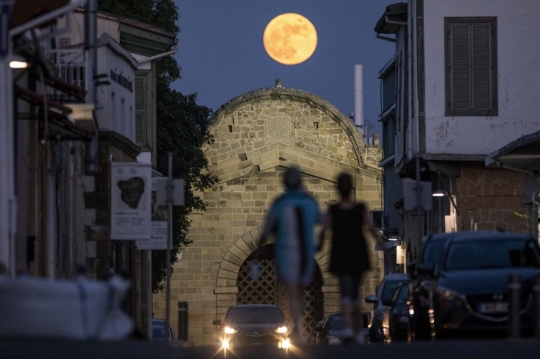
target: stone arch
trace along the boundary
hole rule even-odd
[[[208,163],[208,172],[219,177],[219,182],[209,189],[197,193],[205,203],[206,211],[190,214],[191,226],[187,237],[194,242],[183,250],[183,259],[176,264],[171,281],[172,301],[189,301],[189,336],[197,344],[213,344],[218,330],[212,325],[213,319],[222,319],[228,306],[235,304],[238,291],[236,284],[237,274],[242,264],[255,249],[255,243],[266,212],[273,200],[283,192],[282,180],[283,172],[292,165],[298,165],[302,171],[305,189],[317,199],[322,209],[339,197],[335,189],[335,179],[338,173],[344,171],[353,174],[356,198],[365,201],[371,209],[379,209],[381,205],[381,170],[378,166],[381,150],[379,146],[366,145],[352,122],[332,105],[318,96],[296,89],[277,87],[257,90],[236,97],[218,109],[213,116],[210,131],[214,138],[213,142],[203,147]],[[328,272],[328,245],[316,258],[322,273],[322,297],[325,315],[337,311],[339,307],[339,290],[337,279]],[[361,294],[373,293],[381,278],[382,269],[378,268],[364,279],[365,289]],[[165,307],[163,295],[155,295],[154,306],[156,316],[162,314]],[[378,258],[373,250],[371,263],[378,264]]]
[[[255,165],[262,171],[280,164],[289,166],[295,163],[301,165],[304,172],[322,178],[333,180],[339,171],[347,171],[353,173],[355,168],[361,168],[373,171],[380,175],[381,171],[374,162],[369,160],[365,144],[358,130],[352,121],[336,109],[332,104],[316,95],[301,90],[281,87],[265,88],[246,93],[231,100],[219,108],[213,116],[210,131],[216,138],[222,135],[228,140],[234,139],[233,131],[240,126],[239,122],[244,120],[243,116],[250,112],[262,112],[266,109],[256,109],[254,105],[269,101],[283,105],[277,112],[268,111],[273,118],[272,123],[278,135],[272,136],[272,130],[266,128],[266,136],[262,124],[256,124],[253,132],[242,134],[244,142],[266,140],[264,145],[258,148],[254,145],[252,151],[238,147],[220,148],[219,154],[213,153],[208,145],[205,150],[208,154],[210,171],[218,175],[220,182],[224,182],[247,175]],[[336,146],[331,146],[330,150],[309,150],[309,144],[290,135],[285,139],[276,137],[283,134],[279,129],[287,131],[286,124],[280,123],[279,111],[286,117],[296,119],[300,118],[304,120],[319,116],[333,122],[340,127],[324,131],[329,135],[334,135],[340,130],[346,135],[352,148],[352,158],[345,159],[349,154]],[[305,107],[304,111],[297,111],[293,115],[281,110],[291,103],[299,103]],[[306,120],[303,124],[299,122],[288,126],[294,127],[303,125],[317,127],[319,122]],[[320,152],[320,156],[315,160],[304,160],[310,156],[316,155],[315,151]],[[329,167],[336,167],[336,171],[329,174],[325,169]],[[305,154],[294,155],[299,151]],[[324,166],[320,167],[321,161]]]
[[[274,275],[273,254],[269,253],[260,265],[269,272],[266,277],[255,283],[248,279],[249,273],[250,258],[256,251],[272,245],[274,241],[271,237],[259,246],[255,244],[260,233],[260,228],[254,228],[238,238],[229,248],[224,255],[218,270],[215,290],[216,294],[216,307],[218,313],[225,313],[230,305],[251,303],[266,304],[276,304],[283,309],[288,322],[292,324],[288,310],[284,288],[278,282]],[[324,304],[322,292],[324,281],[321,269],[317,261],[313,282],[304,288],[305,298],[305,307],[303,321],[303,328],[306,333],[312,334],[317,323],[324,318]],[[236,279],[233,287],[231,279],[236,273]],[[234,303],[230,303],[234,298]]]

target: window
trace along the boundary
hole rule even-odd
[[[445,18],[446,100],[445,116],[498,116],[497,88],[497,25],[496,18],[492,17],[452,18]]]

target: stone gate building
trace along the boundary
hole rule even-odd
[[[215,142],[205,148],[211,172],[219,177],[219,182],[212,188],[200,194],[206,205],[206,212],[192,213],[189,239],[194,242],[183,251],[182,258],[175,266],[171,282],[170,316],[173,327],[178,329],[177,302],[188,302],[188,340],[196,345],[218,343],[218,329],[211,323],[216,319],[222,319],[229,306],[242,303],[272,303],[280,305],[287,316],[285,294],[276,282],[273,270],[271,240],[258,250],[263,251],[262,272],[260,279],[254,283],[249,276],[249,266],[266,213],[272,201],[283,192],[282,173],[293,164],[301,167],[305,189],[318,200],[322,210],[339,198],[334,183],[339,172],[346,171],[354,176],[356,200],[365,201],[371,210],[381,209],[381,169],[376,166],[381,157],[381,149],[379,145],[367,146],[351,120],[322,98],[300,90],[280,87],[279,82],[276,87],[257,90],[236,97],[216,111],[211,127]],[[339,310],[339,289],[337,281],[328,271],[330,245],[326,243],[322,252],[317,255],[317,270],[313,283],[305,288],[306,304],[304,327],[309,333],[326,314]],[[375,251],[371,244],[373,269],[364,279],[361,297],[374,292],[382,277],[382,261]],[[154,296],[154,317],[165,317],[165,292]]]

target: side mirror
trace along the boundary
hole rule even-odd
[[[222,324],[222,320],[218,319],[217,319],[213,321],[213,325],[217,326],[221,326]]]
[[[377,303],[377,301],[375,295],[367,295],[365,298],[365,302],[368,303],[375,303],[373,304]]]

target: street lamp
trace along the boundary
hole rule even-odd
[[[432,193],[433,198],[434,197],[443,197],[448,195],[446,191],[442,190],[438,190]]]

